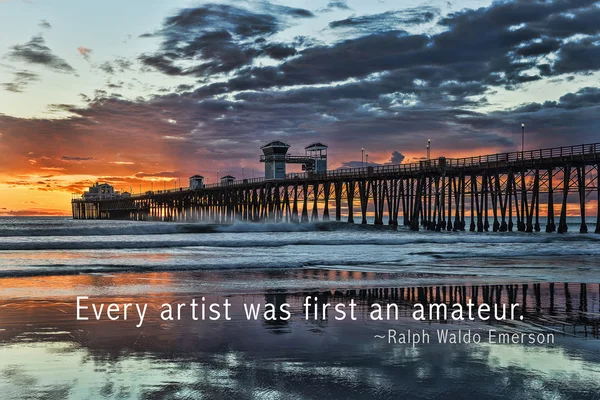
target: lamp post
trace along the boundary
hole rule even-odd
[[[242,181],[244,178],[244,168],[242,164],[241,168],[242,176]]]
[[[368,168],[368,152],[364,155],[366,155],[366,164]]]
[[[426,150],[427,150],[427,155],[426,153],[427,161],[431,160],[430,159],[431,142],[431,139],[428,139]]]
[[[216,177],[216,183],[220,182],[219,181],[219,177],[218,179],[219,175],[219,170],[217,170]]]
[[[522,128],[522,153],[521,157],[523,160],[524,156],[524,137],[525,129],[525,125],[523,122],[521,126]]]
[[[361,148],[361,164],[364,169],[364,148]]]

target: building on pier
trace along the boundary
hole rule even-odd
[[[290,146],[290,145],[280,141],[273,141],[261,147],[263,152],[263,156],[260,161],[265,163],[265,179],[285,179],[286,173],[286,160],[287,152]]]
[[[106,199],[113,198],[119,195],[119,193],[115,191],[113,186],[107,183],[100,183],[96,182],[93,186],[89,187],[88,191],[84,191],[82,198],[85,200],[101,200]]]
[[[305,152],[307,157],[312,161],[307,164],[303,164],[303,170],[310,172],[314,172],[318,174],[327,172],[327,152],[328,146],[324,144],[319,142],[315,142],[305,147]]]
[[[204,177],[200,175],[193,175],[193,176],[189,178],[189,188],[192,189],[200,189],[204,188]]]
[[[221,185],[225,186],[232,185],[235,181],[236,178],[234,176],[230,175],[226,175],[220,179]]]

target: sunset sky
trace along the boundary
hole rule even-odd
[[[218,174],[261,176],[263,167],[258,161],[261,145],[275,139],[291,143],[290,153],[303,153],[304,146],[317,140],[329,144],[330,168],[360,164],[362,147],[373,163],[409,162],[424,156],[427,138],[432,138],[432,156],[462,156],[518,150],[521,143],[521,122],[526,124],[526,149],[600,142],[600,1],[429,1],[419,4],[407,1],[260,1],[204,2],[140,0],[95,2],[66,0],[0,0],[0,215],[62,214],[70,212],[70,199],[95,181],[108,181],[120,189],[172,188],[179,178],[185,187],[189,176],[200,173],[212,184]]]

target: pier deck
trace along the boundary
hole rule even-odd
[[[203,221],[227,224],[235,220],[303,222],[329,220],[355,222],[356,215],[364,225],[371,216],[375,224],[405,225],[414,230],[422,228],[430,230],[511,231],[516,227],[519,231],[541,231],[540,208],[546,219],[546,232],[567,232],[567,214],[572,213],[574,205],[581,219],[580,232],[586,233],[586,204],[598,201],[600,194],[598,173],[600,169],[600,143],[459,158],[438,158],[417,163],[334,170],[321,173],[286,174],[285,179],[273,180],[258,178],[234,181],[227,184],[210,184],[198,189],[182,188],[100,200],[73,199],[72,203],[73,219],[124,219],[170,221]],[[597,220],[596,233],[600,233],[600,207],[596,206]],[[468,214],[471,218],[469,227],[464,223]],[[569,194],[578,204],[571,205]]]

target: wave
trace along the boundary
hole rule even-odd
[[[539,249],[549,256],[563,254],[565,250],[564,243],[600,243],[600,236],[573,234],[560,235],[515,233],[509,234],[454,233],[412,232],[399,232],[387,235],[365,235],[358,232],[332,236],[274,235],[252,237],[252,236],[223,235],[209,237],[202,235],[174,239],[170,237],[153,240],[148,238],[140,239],[113,238],[104,240],[63,240],[28,240],[0,241],[0,251],[79,250],[109,250],[191,248],[197,247],[230,248],[274,248],[288,246],[367,246],[371,245],[386,246],[425,246],[427,250],[410,252],[409,255],[437,255],[448,257],[456,256],[464,258],[467,246],[473,251],[473,246],[485,248],[486,254],[493,255],[493,246],[511,247],[514,252],[515,246],[537,244],[564,244],[554,251],[544,246]],[[580,249],[576,246],[571,246],[567,252],[580,251],[587,255],[590,251],[589,245]],[[536,247],[528,247],[526,254],[536,254]],[[430,246],[445,246],[443,250],[434,249]],[[262,230],[267,233],[275,231]]]
[[[307,268],[315,269],[340,266],[341,267],[365,267],[365,271],[386,263],[371,263],[363,261],[356,261],[344,260],[343,264],[335,260],[330,261],[326,260],[312,261],[277,260],[270,262],[263,261],[254,263],[245,261],[219,262],[213,262],[194,264],[162,264],[158,265],[126,264],[102,264],[83,266],[79,265],[59,264],[38,265],[24,269],[0,269],[0,278],[13,277],[69,275],[100,273],[131,272],[207,271],[216,270],[246,270],[250,269],[261,270],[285,270]]]
[[[276,232],[300,232],[323,231],[352,230],[391,230],[395,227],[386,226],[358,225],[341,222],[289,223],[265,223],[237,222],[230,224],[186,223],[134,223],[124,222],[128,225],[120,226],[114,222],[109,226],[93,226],[79,227],[67,226],[47,228],[22,228],[6,229],[0,228],[0,237],[44,237],[55,236],[59,237],[70,236],[84,237],[89,236],[108,236],[123,235],[136,236],[174,234],[194,234],[227,233]]]

